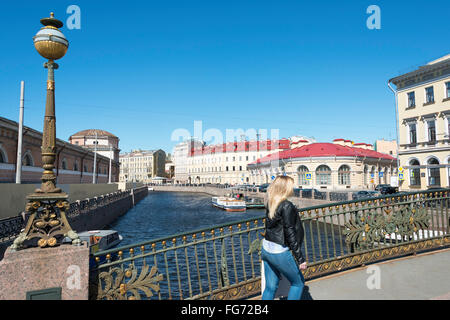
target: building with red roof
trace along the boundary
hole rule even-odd
[[[250,183],[250,174],[247,168],[248,164],[268,155],[272,153],[291,149],[291,144],[289,139],[266,139],[262,140],[246,140],[230,142],[213,145],[198,144],[189,148],[186,159],[178,159],[177,161],[185,163],[187,174],[187,182],[190,183],[236,184],[246,184]],[[181,175],[175,174],[175,183],[184,183]],[[174,171],[178,172],[176,166]]]
[[[340,189],[372,189],[378,184],[390,183],[390,177],[396,174],[396,159],[390,155],[374,151],[372,144],[358,143],[344,139],[336,139],[331,143],[309,143],[304,141],[296,147],[272,153],[249,164],[247,168],[251,177],[250,181],[258,184],[270,182],[274,176],[281,174],[292,176],[295,180],[298,187],[305,188],[329,189],[333,190]]]

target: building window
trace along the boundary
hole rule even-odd
[[[342,165],[338,170],[338,183],[341,185],[350,185],[350,167],[346,165]]]
[[[297,170],[298,174],[298,184],[301,185],[309,185],[309,180],[306,180],[306,173],[309,172],[308,168],[305,166],[299,166]]]
[[[429,120],[427,121],[428,135],[428,141],[432,143],[435,143],[436,141],[436,133],[435,120]]]
[[[66,159],[63,159],[62,162],[62,169],[65,170],[67,169],[67,163]]]
[[[368,167],[366,164],[364,167],[364,185],[367,185],[368,183]]]
[[[409,139],[410,144],[417,144],[417,136],[416,123],[410,123],[409,126]]]
[[[432,86],[430,87],[425,88],[426,94],[426,103],[433,103],[434,101],[434,90]]]
[[[410,185],[413,186],[419,186],[421,185],[420,178],[420,167],[419,169],[420,164],[418,160],[417,160],[414,159],[409,162],[410,168],[409,170],[410,174]]]
[[[226,167],[226,171],[229,171],[229,167],[227,165]]]
[[[22,163],[23,166],[33,166],[33,160],[30,154],[26,154],[23,158]]]
[[[450,185],[450,157],[448,160],[449,167],[448,165],[448,171],[447,169],[448,173],[448,181]]]
[[[446,88],[446,98],[450,98],[450,82],[446,82],[445,84]]]
[[[406,95],[408,95],[408,108],[412,108],[415,107],[415,92],[413,91],[414,92],[410,92]]]
[[[316,183],[320,185],[331,185],[331,170],[328,166],[324,165],[320,165],[316,170]]]
[[[0,163],[6,163],[6,156],[5,158],[1,149],[0,151]]]
[[[242,166],[239,166],[239,171],[242,171]]]
[[[439,165],[439,161],[435,158],[432,158],[428,160],[428,182],[429,186],[440,186],[440,168],[435,166]]]

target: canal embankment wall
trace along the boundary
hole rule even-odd
[[[66,213],[67,218],[73,230],[79,232],[91,230],[102,229],[115,222],[118,218],[126,213],[148,195],[148,187],[139,187],[139,188],[124,190],[118,190],[114,192],[91,198],[71,202],[69,209]],[[0,219],[0,260],[3,256],[4,251],[19,234],[26,224],[27,216],[24,218],[20,215],[4,219]]]
[[[70,204],[70,208],[67,213],[67,217],[73,230],[80,232],[89,230],[102,229],[113,223],[132,208],[139,202],[148,195],[148,187],[141,187],[139,188],[122,191],[119,191],[101,196],[83,200],[78,200]]]
[[[3,219],[18,216],[25,208],[27,202],[26,197],[40,187],[40,184],[26,184],[4,183],[0,183],[0,220]],[[67,193],[69,203],[81,200],[89,199],[113,193],[119,191],[135,189],[143,186],[142,183],[114,183],[110,184],[57,184],[57,187],[61,188],[63,192]]]
[[[221,188],[213,186],[194,186],[172,185],[152,185],[153,191],[148,192],[183,192],[202,193],[207,194],[213,196],[225,196],[229,195],[233,192],[238,192],[242,193],[246,196],[250,197],[261,198],[263,199],[267,196],[265,192],[252,191],[226,188]],[[297,196],[293,196],[288,199],[298,207],[298,208],[302,208],[312,206],[321,205],[334,202],[329,198],[331,197],[325,195],[323,199],[310,199],[302,197]]]

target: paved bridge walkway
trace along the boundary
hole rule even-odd
[[[370,265],[313,280],[307,282],[312,297],[316,300],[326,299],[331,300],[417,300],[440,299],[450,300],[450,249],[446,249],[402,258]],[[379,283],[375,276],[379,274]]]

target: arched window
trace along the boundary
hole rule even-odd
[[[3,153],[1,149],[0,151],[0,163],[6,163],[6,158]]]
[[[309,185],[310,181],[306,179],[306,173],[310,171],[308,169],[307,167],[302,165],[303,166],[299,166],[297,170],[298,176],[298,184],[301,185]]]
[[[78,160],[75,160],[73,168],[73,171],[78,171],[79,169]]]
[[[435,166],[439,165],[439,161],[435,158],[430,158],[427,163],[428,165],[428,182],[429,186],[440,186],[440,168]]]
[[[63,170],[67,170],[67,161],[65,158],[62,160],[62,164],[61,167]]]
[[[364,167],[364,185],[367,185],[368,183],[368,167],[366,164]]]
[[[347,165],[342,165],[338,170],[338,184],[341,185],[350,185],[350,167]]]
[[[33,166],[33,160],[32,156],[28,153],[26,153],[23,158],[22,161],[22,165],[25,166]]]
[[[420,164],[418,160],[414,159],[412,159],[409,163],[410,168],[409,173],[410,171],[410,185],[413,186],[419,186],[421,185],[420,176]]]
[[[324,165],[320,165],[316,170],[316,183],[320,185],[331,185],[331,170],[328,166]]]

